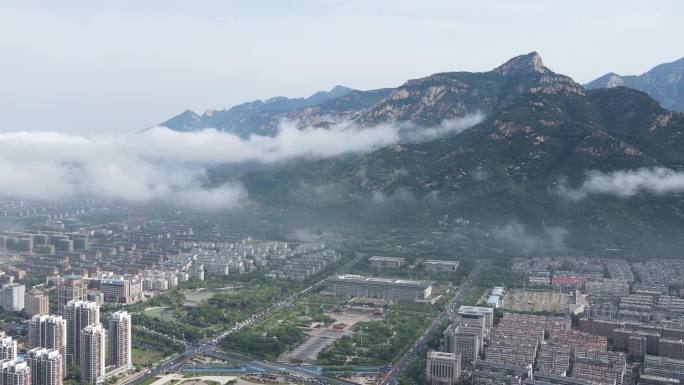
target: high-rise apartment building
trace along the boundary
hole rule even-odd
[[[81,356],[79,351],[81,344],[81,331],[88,326],[97,325],[100,323],[100,316],[99,307],[95,302],[79,301],[71,301],[66,306],[64,310],[64,317],[66,320],[67,330],[66,361],[69,365],[78,363]]]
[[[468,318],[475,319],[484,318],[484,326],[487,330],[493,327],[493,309],[488,307],[468,306],[463,305],[459,307],[458,313],[461,318]]]
[[[460,375],[460,370],[461,366],[460,361],[460,354],[456,353],[451,353],[437,352],[430,350],[427,355],[426,376],[428,385],[455,385],[457,382]]]
[[[17,343],[12,337],[8,336],[2,336],[0,339],[0,360],[17,360]]]
[[[31,372],[30,368],[26,362],[19,362],[12,360],[2,360],[0,363],[0,385],[31,385]]]
[[[85,301],[87,296],[87,282],[77,275],[69,275],[61,278],[57,287],[57,294],[58,314],[63,315],[64,309],[69,301]]]
[[[95,384],[99,383],[103,380],[105,372],[105,329],[99,324],[95,325],[87,325],[80,333],[80,347],[79,351],[80,355],[79,366],[80,364],[81,382],[84,384]]]
[[[136,277],[130,278],[119,277],[115,278],[105,279],[100,282],[100,288],[105,302],[122,303],[126,304],[136,302],[142,298],[142,281]]]
[[[2,286],[2,307],[5,311],[10,312],[18,312],[23,310],[24,306],[25,286],[22,284],[13,283],[9,283]]]
[[[62,356],[58,350],[42,348],[33,348],[28,351],[26,359],[31,371],[31,381],[32,385],[62,385],[65,376]]]
[[[32,316],[40,314],[49,314],[49,300],[47,295],[42,291],[35,289],[31,289],[26,292],[24,298],[24,314],[28,316]]]
[[[123,367],[132,367],[131,348],[131,315],[124,311],[120,311],[112,314],[108,317],[107,322],[108,327],[107,330],[108,337],[107,356],[106,362],[108,366]]]
[[[28,325],[28,348],[45,348],[59,351],[62,358],[63,369],[62,372],[66,377],[66,357],[67,335],[67,324],[65,319],[61,316],[47,315],[36,315],[29,320]]]
[[[452,330],[454,331],[451,337],[452,344],[450,350],[452,353],[456,353],[460,355],[460,363],[465,366],[474,364],[479,357],[482,346],[481,329],[477,327],[462,326],[458,326]]]

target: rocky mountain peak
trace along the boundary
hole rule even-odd
[[[180,116],[190,118],[197,119],[201,116],[195,112],[189,109],[187,110],[186,110],[177,116]]]
[[[550,73],[550,70],[544,66],[541,56],[536,52],[532,52],[527,54],[514,57],[492,71],[505,75],[524,73]]]
[[[606,87],[608,88],[612,88],[620,86],[624,86],[624,81],[620,75],[610,72],[612,73],[607,74],[606,83]]]
[[[591,82],[586,85],[588,89],[603,88],[612,88],[620,86],[625,86],[625,81],[622,76],[614,72],[610,72]]]

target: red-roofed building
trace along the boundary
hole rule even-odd
[[[553,276],[551,280],[552,285],[565,288],[576,288],[580,287],[583,281],[582,277],[572,276]]]

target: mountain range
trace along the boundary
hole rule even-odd
[[[187,131],[200,130],[206,128],[214,128],[246,137],[252,134],[271,136],[277,134],[279,123],[284,119],[297,121],[301,124],[314,124],[323,123],[315,119],[308,119],[309,116],[331,114],[338,116],[343,116],[348,113],[371,106],[387,96],[389,89],[384,89],[369,91],[360,91],[341,86],[337,86],[329,91],[320,91],[306,98],[296,98],[276,97],[263,101],[259,100],[245,103],[223,110],[209,110],[201,115],[189,110],[173,117],[159,125],[178,131]]]
[[[288,118],[302,125],[324,126],[343,121],[366,127],[385,122],[406,122],[426,128],[449,119],[457,119],[481,112],[485,117],[482,122],[462,132],[421,142],[394,144],[366,154],[313,160],[305,159],[248,171],[221,167],[212,170],[215,183],[237,178],[247,187],[253,204],[247,212],[233,214],[231,220],[284,234],[300,227],[373,238],[384,244],[406,242],[432,245],[437,249],[460,253],[616,253],[632,255],[681,253],[684,249],[683,203],[675,188],[674,193],[628,191],[630,180],[611,179],[611,173],[666,171],[674,173],[684,165],[684,115],[667,109],[645,92],[622,86],[591,89],[545,67],[540,56],[535,52],[512,59],[490,71],[441,73],[409,81],[394,89],[359,91],[337,88],[314,99],[273,99],[244,109],[263,108],[249,130],[218,126],[245,136],[251,131],[273,136],[279,119]],[[194,126],[183,123],[177,129],[198,129],[208,117],[202,116]],[[612,186],[586,185],[591,175]],[[226,120],[235,123],[235,108],[222,112]],[[285,112],[274,106],[280,103],[298,105]]]
[[[207,110],[201,115],[189,109],[158,125],[179,131],[189,131],[213,128],[247,137],[252,134],[273,136],[278,132],[280,122],[284,120],[292,121],[302,126],[325,126],[335,121],[358,120],[364,122],[381,121],[389,116],[400,120],[414,120],[418,123],[432,124],[441,119],[452,117],[475,105],[481,104],[485,112],[496,107],[493,103],[497,97],[485,84],[469,97],[448,81],[458,81],[466,84],[479,74],[462,72],[436,74],[425,78],[412,80],[398,88],[388,88],[366,91],[356,90],[339,85],[328,91],[321,91],[305,98],[294,98],[280,97],[243,103],[224,110]],[[586,89],[612,88],[622,86],[644,91],[666,108],[684,112],[684,58],[675,61],[659,65],[641,75],[622,76],[615,73],[608,73],[584,85]],[[402,94],[414,92],[422,87],[433,87],[431,91],[435,94],[426,97],[439,97],[444,103],[435,107],[432,116],[411,116],[421,104],[411,104],[402,99]],[[519,61],[531,55],[541,64],[539,54],[533,53],[511,61],[492,72],[507,73],[521,70]],[[534,59],[527,64],[534,66]],[[482,96],[476,93],[483,90]],[[438,95],[445,92],[449,95]],[[451,100],[454,104],[448,105]]]
[[[652,97],[658,101],[666,108],[678,111],[684,111],[684,58],[668,63],[661,64],[640,75],[636,75],[622,76],[615,73],[608,73],[585,85],[587,89],[610,88],[624,86],[646,92]]]

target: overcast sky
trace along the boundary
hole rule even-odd
[[[340,84],[360,89],[396,86],[408,79],[451,70],[485,71],[513,56],[535,50],[541,54],[547,67],[585,82],[610,71],[626,74],[640,74],[653,66],[684,56],[682,44],[684,1],[470,1],[320,1],[139,1],[47,1],[7,0],[0,3],[0,131],[45,130],[77,133],[132,132],[151,126],[189,108],[201,112],[210,108],[225,108],[244,101],[275,96],[302,96]]]

